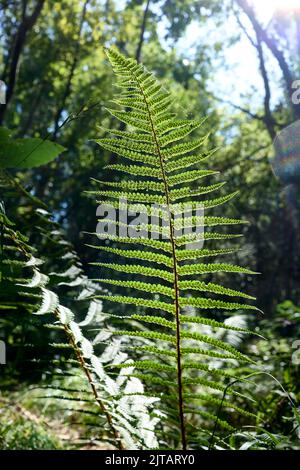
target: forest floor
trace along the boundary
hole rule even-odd
[[[34,399],[28,399],[24,390],[19,390],[8,396],[0,393],[0,449],[22,449],[33,450],[40,449],[59,450],[66,449],[89,450],[104,450],[109,448],[109,446],[96,440],[86,438],[87,431],[83,425],[76,425],[76,416],[69,411],[65,411],[62,415],[61,409],[55,409],[52,402],[50,407],[50,405]]]

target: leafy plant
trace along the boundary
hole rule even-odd
[[[210,193],[219,190],[224,183],[197,186],[199,180],[213,176],[216,172],[201,166],[215,151],[197,153],[208,136],[187,140],[191,133],[200,129],[203,121],[176,119],[171,111],[172,99],[152,75],[134,61],[111,49],[106,51],[118,78],[122,95],[113,101],[126,110],[111,109],[110,113],[129,126],[129,130],[108,130],[114,137],[97,140],[103,148],[124,158],[124,163],[109,165],[111,169],[131,175],[121,181],[101,182],[111,188],[90,192],[101,197],[100,203],[110,201],[112,206],[123,210],[129,200],[131,212],[139,212],[142,216],[137,225],[109,218],[105,221],[124,233],[108,235],[112,242],[119,242],[123,247],[104,245],[96,246],[107,255],[124,258],[124,263],[94,261],[93,265],[123,273],[122,279],[101,278],[100,282],[111,287],[114,293],[101,289],[86,277],[71,244],[66,242],[57,224],[52,222],[49,214],[35,197],[28,193],[4,171],[1,184],[8,191],[17,190],[35,206],[26,222],[32,229],[34,243],[23,235],[1,206],[1,308],[13,314],[25,311],[32,315],[45,316],[55,349],[71,349],[76,357],[66,359],[66,365],[76,369],[61,369],[60,374],[77,375],[76,368],[80,367],[87,381],[82,400],[82,388],[57,386],[55,398],[80,405],[71,410],[99,416],[101,439],[121,449],[158,448],[232,448],[225,435],[233,436],[247,421],[256,422],[257,418],[249,406],[247,375],[256,363],[238,348],[244,335],[253,334],[240,316],[242,310],[258,310],[254,305],[223,299],[229,297],[253,300],[250,295],[223,285],[224,273],[253,274],[251,270],[225,262],[203,263],[202,259],[223,257],[234,253],[237,248],[229,246],[218,248],[213,245],[218,240],[229,241],[238,237],[236,233],[216,231],[215,227],[231,227],[245,222],[237,219],[192,213],[200,205],[205,211],[230,201],[237,193],[209,198]],[[102,300],[135,307],[137,311],[127,315],[102,311]],[[205,227],[205,231],[181,233],[182,224],[184,228]],[[87,315],[83,313],[79,300],[85,300],[88,306]],[[43,252],[52,254],[51,263],[39,256]],[[222,283],[215,283],[210,279],[213,274],[221,276]],[[148,217],[153,208],[155,204],[154,221]],[[188,204],[189,209],[183,220],[181,215]],[[150,231],[155,236],[150,239],[144,236]],[[139,277],[128,278],[128,273]],[[131,238],[132,231],[139,236]]]
[[[46,139],[34,138],[13,139],[11,135],[11,131],[0,126],[0,142],[1,146],[0,151],[0,168],[30,168],[42,165],[48,163],[56,158],[61,153],[65,150],[62,146],[54,142],[52,142]]]
[[[0,428],[0,450],[29,450],[46,449],[48,450],[61,449],[61,445],[56,435],[48,429],[43,422],[39,422],[38,419],[19,404],[13,404],[1,397],[0,398],[1,407],[0,412],[1,421]]]
[[[191,249],[195,242],[213,243],[218,240],[236,239],[237,234],[211,231],[212,227],[235,226],[245,221],[207,215],[190,215],[184,221],[185,227],[205,226],[205,233],[184,235],[178,233],[183,220],[177,217],[184,209],[184,202],[194,209],[201,203],[205,211],[230,201],[237,192],[211,199],[206,196],[220,189],[224,182],[198,186],[198,181],[217,173],[204,168],[204,164],[213,152],[197,153],[207,138],[202,136],[187,140],[190,134],[200,128],[203,120],[177,119],[171,111],[172,99],[152,74],[134,60],[126,58],[114,49],[105,49],[116,76],[120,94],[112,101],[123,109],[108,109],[111,115],[129,127],[129,131],[106,129],[113,136],[96,140],[101,147],[123,158],[125,162],[108,165],[109,169],[126,174],[128,178],[120,182],[100,181],[101,189],[90,193],[101,197],[98,203],[110,201],[113,207],[122,207],[124,199],[130,203],[129,210],[133,213],[139,212],[149,217],[138,223],[139,236],[129,237],[132,224],[107,218],[104,222],[123,230],[122,235],[114,233],[106,235],[111,241],[121,243],[122,248],[102,244],[96,247],[106,254],[111,253],[125,260],[121,263],[94,262],[93,265],[131,275],[126,279],[99,279],[103,284],[120,287],[118,295],[99,295],[102,300],[138,307],[138,313],[132,313],[126,320],[132,327],[113,331],[113,335],[132,338],[132,361],[114,365],[112,369],[133,367],[140,372],[130,374],[146,383],[148,395],[160,398],[165,420],[161,441],[170,447],[192,448],[199,445],[199,416],[226,431],[233,432],[235,427],[224,416],[223,409],[234,410],[243,416],[255,420],[255,415],[233,403],[240,394],[228,383],[241,380],[233,370],[237,363],[254,364],[252,360],[227,341],[220,339],[213,332],[220,329],[249,334],[249,330],[223,321],[219,311],[258,310],[254,305],[223,300],[223,296],[254,300],[251,296],[218,283],[207,282],[206,278],[214,274],[233,273],[251,275],[256,274],[249,269],[225,262],[207,263],[202,260],[229,255],[237,248],[219,249],[211,246]],[[149,221],[152,204],[160,205],[160,209],[156,209],[156,222]],[[205,410],[206,403],[213,404],[214,412]],[[210,334],[203,333],[203,326],[210,326]],[[155,234],[155,239],[147,239],[149,231]],[[190,308],[198,310],[196,316],[188,312]],[[223,400],[225,394],[230,394],[230,401]],[[110,189],[102,189],[103,184]]]
[[[81,264],[73,250],[72,245],[65,240],[57,225],[51,221],[49,213],[41,207],[35,208],[31,217],[32,229],[38,235],[40,252],[45,242],[51,257],[51,267],[57,262],[57,270],[51,272],[47,267],[47,259],[38,258],[37,251],[8,218],[2,205],[0,213],[1,239],[1,265],[0,300],[1,310],[17,318],[27,313],[41,318],[45,317],[48,322],[45,326],[53,332],[63,334],[49,336],[56,351],[72,350],[75,357],[65,361],[54,358],[43,365],[46,372],[50,363],[57,364],[61,376],[68,375],[77,376],[80,368],[87,383],[89,393],[87,400],[82,397],[83,392],[87,394],[86,387],[74,387],[70,390],[56,384],[56,398],[70,403],[78,401],[79,407],[72,410],[91,414],[99,419],[97,430],[102,442],[107,441],[117,448],[140,448],[155,447],[157,443],[153,430],[158,418],[151,418],[148,411],[157,400],[150,397],[140,398],[138,394],[143,393],[143,387],[139,379],[133,379],[122,371],[114,378],[110,377],[105,368],[107,362],[116,364],[127,360],[127,355],[122,352],[121,341],[109,341],[109,334],[102,338],[100,333],[106,320],[101,301],[91,298],[99,292],[99,288],[84,275]],[[15,184],[14,180],[3,176],[2,187],[12,190]],[[93,338],[88,330],[92,328],[96,333]],[[82,312],[82,303],[87,306],[87,311]],[[95,352],[101,344],[100,355]],[[52,367],[51,374],[58,374]],[[65,268],[62,272],[59,260]]]

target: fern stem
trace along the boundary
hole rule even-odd
[[[175,308],[176,330],[177,376],[178,392],[178,403],[181,437],[182,449],[185,450],[187,449],[186,435],[184,415],[183,387],[182,384],[182,374],[180,330],[180,317],[179,294],[178,264],[176,256],[176,246],[174,229],[174,225],[171,216],[170,205],[171,207],[167,178],[164,166],[164,160],[160,150],[160,147],[155,128],[148,102],[143,90],[139,83],[139,87],[145,103],[149,117],[154,141],[158,157],[159,157],[162,176],[166,200],[166,205],[168,210],[169,216],[170,240],[172,248],[172,253],[174,277],[174,304]]]
[[[95,400],[99,406],[103,414],[105,415],[107,422],[117,444],[119,450],[125,450],[121,441],[119,433],[114,427],[112,418],[98,394],[98,392],[93,380],[93,379],[88,366],[81,352],[76,343],[74,336],[72,332],[68,327],[68,326],[64,324],[63,327],[66,334],[73,349],[74,350],[81,368],[84,372],[86,376],[93,393]],[[59,320],[59,316],[58,312],[54,312],[57,317]]]

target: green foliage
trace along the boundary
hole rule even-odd
[[[256,274],[251,270],[228,263],[198,263],[197,258],[229,255],[234,249],[207,248],[190,251],[182,247],[181,239],[176,234],[177,223],[172,214],[173,206],[181,199],[189,198],[188,202],[192,207],[203,202],[209,206],[210,199],[197,199],[223,187],[223,183],[217,183],[193,189],[185,183],[194,183],[200,179],[210,177],[216,173],[202,167],[187,171],[188,167],[202,165],[207,156],[200,153],[197,158],[189,153],[200,149],[208,136],[184,140],[192,131],[201,126],[202,122],[178,120],[170,110],[172,103],[171,97],[156,80],[154,76],[134,60],[126,58],[114,49],[105,50],[117,77],[117,84],[122,93],[113,102],[126,108],[124,112],[109,108],[111,114],[129,126],[133,133],[132,140],[129,132],[118,131],[115,138],[97,140],[99,145],[125,159],[124,163],[111,165],[110,169],[125,172],[131,175],[125,182],[113,184],[118,190],[100,190],[93,193],[113,200],[120,198],[140,204],[149,203],[164,204],[168,212],[161,211],[156,215],[162,220],[167,221],[167,226],[162,229],[154,225],[140,224],[140,230],[148,229],[164,235],[167,241],[149,242],[142,238],[111,238],[127,245],[124,249],[100,245],[100,250],[126,259],[125,264],[93,262],[93,265],[131,275],[139,275],[125,280],[103,280],[109,284],[130,289],[130,293],[114,295],[101,295],[102,299],[135,306],[139,311],[125,318],[133,320],[131,330],[116,329],[113,334],[122,337],[133,337],[135,341],[135,351],[143,355],[134,357],[131,366],[146,372],[138,376],[145,379],[147,393],[155,397],[156,375],[157,370],[164,381],[160,403],[161,411],[173,417],[163,424],[169,428],[168,443],[169,447],[194,448],[197,444],[192,423],[201,417],[213,425],[216,420],[222,429],[233,431],[229,416],[219,417],[199,407],[198,393],[205,391],[211,403],[220,403],[217,393],[224,391],[226,380],[238,379],[234,369],[239,361],[254,362],[227,341],[223,341],[216,332],[224,330],[245,333],[247,329],[236,327],[225,321],[216,321],[220,316],[219,310],[257,310],[255,306],[194,295],[199,292],[238,296],[250,299],[248,295],[229,289],[222,285],[203,282],[203,275],[214,273],[237,273],[251,275]],[[222,217],[201,216],[188,218],[186,226],[201,225],[212,227],[218,225],[238,225],[244,221]],[[202,316],[185,314],[186,308],[202,309]],[[221,363],[217,365],[207,362],[206,357],[219,357]],[[162,354],[160,346],[162,341],[167,342],[168,354]],[[181,295],[181,290],[194,290],[193,297]],[[150,297],[141,298],[135,291],[149,292]],[[113,366],[121,369],[131,367],[127,362]],[[164,281],[161,286],[150,281],[159,278]],[[226,202],[226,196],[221,197],[213,205]],[[202,318],[205,309],[213,311],[209,316]],[[126,161],[136,160],[140,165],[130,165]],[[235,360],[231,367],[222,360]],[[129,247],[130,243],[140,246],[140,250]],[[208,335],[203,329],[205,324],[210,330]],[[256,416],[244,410],[249,418]],[[150,322],[155,330],[146,328]],[[153,315],[154,310],[162,313]],[[230,387],[231,394],[237,393]],[[141,276],[150,280],[141,280]]]
[[[274,68],[261,35],[242,49],[245,58],[252,47],[262,45],[264,59],[257,67],[265,76],[263,81],[252,67],[248,92],[240,94],[239,70],[244,66],[242,59],[236,68],[226,60],[240,38],[239,30],[226,27],[243,12],[228,0],[116,1],[89,1],[83,20],[84,3],[77,0],[46,1],[34,27],[28,32],[21,46],[15,78],[9,69],[15,64],[15,42],[23,28],[23,21],[40,2],[3,2],[6,8],[0,8],[0,76],[7,85],[13,77],[15,84],[2,124],[11,130],[0,129],[0,167],[23,163],[10,173],[19,179],[1,175],[0,194],[0,231],[2,235],[1,271],[5,278],[0,285],[0,339],[6,341],[8,361],[5,367],[0,365],[1,389],[17,389],[36,399],[35,391],[27,384],[39,384],[42,376],[47,378],[41,389],[40,414],[48,418],[57,403],[62,407],[58,415],[71,428],[85,429],[85,438],[103,446],[115,445],[107,442],[106,421],[95,402],[62,326],[53,314],[37,315],[43,298],[54,305],[57,296],[60,304],[74,312],[76,323],[84,321],[87,311],[92,316],[94,304],[84,296],[85,286],[90,294],[142,300],[163,307],[174,302],[174,291],[168,265],[148,260],[153,252],[171,257],[172,251],[169,241],[140,239],[138,246],[131,246],[132,239],[110,235],[104,251],[87,249],[80,231],[94,231],[95,211],[88,197],[81,197],[92,175],[97,178],[90,189],[131,193],[132,202],[138,192],[147,201],[164,195],[164,186],[155,159],[152,134],[121,125],[104,108],[106,102],[113,112],[135,110],[138,122],[145,108],[143,100],[138,93],[113,97],[114,87],[111,69],[106,63],[102,44],[114,44],[128,55],[141,58],[162,82],[162,92],[149,101],[158,114],[161,150],[168,152],[168,147],[190,142],[189,136],[195,136],[196,146],[203,138],[203,145],[180,156],[164,160],[171,190],[179,191],[179,205],[190,198],[191,192],[181,189],[185,185],[195,191],[214,175],[193,179],[207,171],[219,170],[227,184],[208,195],[198,195],[206,212],[206,231],[198,237],[206,246],[195,250],[191,245],[196,241],[185,235],[176,240],[179,265],[204,263],[245,265],[262,276],[223,272],[201,273],[179,278],[182,328],[227,342],[254,361],[263,360],[261,369],[271,373],[282,385],[265,373],[252,377],[251,382],[235,383],[232,391],[227,378],[188,368],[186,375],[194,374],[184,392],[186,417],[191,446],[203,449],[299,449],[299,367],[297,363],[299,330],[297,317],[300,291],[299,183],[287,186],[272,173],[273,156],[272,135],[296,120],[298,106],[292,107],[290,87]],[[160,365],[174,366],[176,359],[173,313],[152,307],[104,300],[106,316],[79,328],[87,339],[94,342],[94,353],[101,360],[108,343],[114,343],[111,359],[105,363],[107,372],[114,380],[119,369],[109,366],[116,355],[128,351],[133,362],[159,360]],[[177,386],[170,373],[135,370],[131,375],[147,384],[138,399],[147,394],[164,400],[153,412],[158,419],[155,430],[160,443],[176,447],[179,443],[176,408]],[[239,370],[235,355],[189,338],[181,349],[187,364],[212,365],[234,375],[246,376],[258,367],[240,358]],[[285,61],[291,77],[297,78],[299,67],[297,40],[297,15],[274,15],[263,27]],[[239,311],[213,307],[208,309],[183,303],[226,302],[243,305],[255,298],[264,313],[243,309]],[[68,148],[68,152],[41,167],[25,168],[33,156],[41,163],[50,157],[48,137]],[[22,268],[24,258],[17,245],[29,250],[35,258],[43,261],[35,275],[30,267]],[[17,416],[1,412],[7,437],[11,436],[18,424],[27,432]],[[208,224],[236,218],[237,214],[250,221],[249,225],[217,225],[213,232]],[[295,158],[282,161],[281,169],[289,169],[285,176],[294,182],[297,177]],[[173,122],[163,119],[164,110],[177,113],[176,128],[163,133]],[[120,259],[127,247],[137,255],[143,251],[143,260]],[[240,228],[247,242],[237,249],[233,244]],[[240,23],[242,35],[252,35],[250,22]],[[255,408],[264,429],[255,424],[255,417],[244,414]],[[10,446],[18,447],[22,439],[17,430]],[[262,87],[270,81],[270,110],[268,114],[268,90]],[[237,431],[227,432],[224,426],[225,419]],[[83,274],[95,279],[92,290]],[[88,140],[94,137],[101,141],[103,148]],[[88,266],[90,262],[103,262],[100,275],[98,265]],[[156,87],[155,79],[149,76],[148,86]],[[55,223],[39,208],[51,212]],[[157,412],[168,405],[164,418]],[[110,198],[110,203],[118,208],[119,200]],[[109,265],[118,269],[116,279]],[[150,5],[144,24],[145,5]],[[107,203],[103,193],[96,198]],[[34,438],[35,446],[44,446]]]
[[[11,408],[7,411],[1,410],[0,413],[1,418],[0,433],[0,450],[58,450],[63,447],[53,432],[50,432],[45,425],[39,424],[28,418],[29,413],[26,413],[23,417],[20,409],[16,409],[14,413],[12,412]]]
[[[6,314],[16,317],[20,312],[41,318],[45,317],[47,322],[46,327],[53,333],[50,337],[52,347],[57,351],[71,351],[74,357],[67,358],[66,366],[62,362],[59,374],[78,375],[80,368],[90,389],[90,407],[83,412],[98,415],[102,439],[109,442],[115,447],[137,449],[157,446],[153,430],[156,420],[150,417],[148,408],[157,400],[147,397],[142,401],[134,396],[126,398],[125,392],[142,393],[143,387],[140,381],[132,379],[121,371],[115,378],[108,374],[104,367],[105,363],[126,360],[127,356],[121,351],[120,342],[112,342],[105,346],[99,335],[90,338],[88,332],[92,325],[102,330],[106,317],[102,310],[102,303],[94,298],[100,291],[84,274],[80,263],[70,244],[65,240],[57,225],[51,221],[50,215],[46,210],[39,208],[34,210],[35,219],[35,229],[38,233],[40,248],[45,241],[50,247],[52,269],[55,255],[58,257],[56,270],[47,271],[47,259],[38,258],[35,249],[29,244],[29,240],[16,230],[2,210],[0,223],[2,232],[1,263],[2,280],[0,286],[0,299],[2,308]],[[59,384],[56,388],[59,400],[64,399],[68,402],[81,401],[81,390],[76,388],[71,396],[67,396]],[[57,361],[53,353],[49,361],[53,374],[53,367]],[[102,344],[101,361],[95,350]],[[9,179],[5,182],[10,187],[16,183]],[[78,366],[73,371],[68,368],[70,364]],[[80,412],[80,407],[73,411]]]
[[[36,138],[13,139],[9,130],[2,127],[0,129],[0,168],[30,168],[42,165],[50,162],[65,150],[62,146],[56,143]]]

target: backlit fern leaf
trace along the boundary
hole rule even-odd
[[[189,205],[190,211],[200,206],[204,209],[224,204],[238,193],[209,198],[210,193],[219,191],[223,186],[223,182],[208,183],[199,185],[197,180],[210,179],[216,172],[202,167],[215,151],[208,151],[204,148],[208,139],[208,135],[185,140],[187,136],[201,127],[202,121],[189,121],[176,118],[172,112],[172,99],[155,77],[133,59],[128,59],[114,49],[106,49],[106,53],[116,75],[120,94],[112,101],[121,108],[108,109],[111,114],[129,127],[127,131],[109,131],[113,138],[96,140],[99,145],[120,157],[120,162],[107,168],[126,174],[125,181],[108,183],[113,189],[94,191],[96,195],[102,196],[100,203],[104,201],[119,209],[117,199],[126,199],[137,210],[137,206],[143,204],[141,211],[147,214],[151,204],[163,205],[162,211],[156,210],[157,221],[137,224],[138,232],[151,231],[155,239],[141,234],[131,238],[128,231],[129,223],[106,218],[107,224],[122,231],[122,235],[107,235],[108,240],[121,244],[123,248],[100,246],[101,250],[125,259],[123,263],[96,261],[92,264],[105,270],[110,269],[128,277],[122,280],[104,279],[105,283],[125,289],[124,294],[105,296],[105,300],[134,306],[139,310],[134,314],[130,308],[131,328],[113,330],[112,335],[133,338],[132,366],[146,371],[135,375],[154,387],[153,396],[157,395],[156,387],[167,388],[175,384],[177,391],[171,427],[181,435],[174,445],[186,449],[189,445],[190,415],[200,415],[211,422],[217,419],[212,413],[196,406],[201,399],[197,392],[209,389],[201,398],[217,405],[221,402],[218,393],[225,391],[224,380],[236,378],[233,373],[207,364],[201,357],[205,356],[225,361],[254,362],[230,344],[214,336],[205,334],[200,328],[206,325],[214,329],[231,329],[230,325],[214,320],[215,310],[257,310],[254,306],[207,297],[211,294],[252,299],[250,295],[205,280],[206,275],[229,273],[253,275],[254,271],[228,263],[198,263],[197,258],[228,255],[235,250],[197,247],[193,243],[235,238],[239,234],[219,233],[206,231],[206,227],[237,225],[245,222],[235,219],[189,214],[182,228],[205,226],[205,232],[180,234],[180,221],[174,216],[184,209],[184,203]],[[189,316],[185,309],[190,308],[202,310],[201,316]],[[232,425],[223,419],[218,419],[219,425],[229,431],[233,430]],[[247,329],[232,326],[232,330],[250,333]],[[174,397],[174,389],[170,395],[165,389],[163,397]],[[203,311],[208,309],[213,312],[204,318]],[[129,364],[119,363],[118,368],[128,368]],[[141,298],[140,291],[148,293],[148,297]],[[185,291],[190,291],[190,296],[184,297]],[[129,245],[138,245],[140,249],[136,249]],[[236,391],[229,390],[234,395],[239,395]],[[138,163],[133,166],[132,159]],[[199,293],[207,295],[200,298]],[[192,354],[193,360],[187,359]]]

